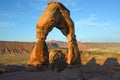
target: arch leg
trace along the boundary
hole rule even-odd
[[[35,31],[37,31],[36,36],[38,39],[34,47],[32,52],[31,53],[30,60],[28,61],[28,65],[35,66],[36,67],[40,67],[42,63],[43,64],[48,64],[49,62],[49,57],[48,48],[45,41],[46,37],[48,34],[50,30],[49,29],[45,30],[41,28],[40,28]]]
[[[74,34],[69,34],[67,35],[68,43],[68,50],[67,63],[70,64],[76,64],[80,62],[80,55],[78,47],[76,38]]]
[[[75,64],[80,63],[80,55],[77,43],[76,37],[74,31],[74,25],[71,19],[67,18],[66,23],[65,22],[61,22],[60,26],[59,24],[57,28],[60,29],[63,34],[67,37],[68,43],[68,49],[67,62],[66,60],[67,64]],[[63,25],[64,25],[64,26],[63,27]]]

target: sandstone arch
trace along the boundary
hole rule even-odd
[[[67,37],[68,43],[68,53],[67,60],[67,64],[71,64],[78,63],[80,59],[79,58],[79,52],[76,39],[74,27],[74,24],[70,17],[70,13],[68,9],[62,4],[58,2],[49,2],[47,8],[46,6],[46,10],[43,13],[39,19],[37,24],[36,27],[36,38],[38,39],[33,50],[31,54],[30,59],[28,63],[28,65],[39,66],[42,64],[46,64],[49,62],[48,58],[49,60],[49,55],[47,45],[46,46],[45,40],[49,32],[55,27],[59,29],[63,34],[64,35]]]

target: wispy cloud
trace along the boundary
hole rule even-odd
[[[4,16],[8,17],[9,15],[9,13],[4,13],[2,12],[1,11],[0,16]]]
[[[87,18],[83,18],[75,22],[76,26],[90,27],[96,27],[105,26],[109,26],[111,24],[108,22],[99,22],[96,16],[94,15],[89,15],[91,16]]]
[[[14,18],[26,16],[27,16],[29,15],[24,12],[15,13],[7,12],[1,12],[0,15],[0,17],[3,17],[8,19],[11,18],[13,19]]]
[[[0,28],[11,27],[16,25],[14,23],[6,22],[0,22]]]

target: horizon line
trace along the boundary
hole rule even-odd
[[[120,43],[120,42],[108,41],[104,42],[106,41],[78,41],[76,42],[87,43]],[[35,41],[24,41],[12,40],[0,40],[0,42],[37,42]],[[51,41],[57,41],[62,42],[66,42],[68,41],[64,41],[60,40],[62,41],[58,40],[45,40],[46,42]]]

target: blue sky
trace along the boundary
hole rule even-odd
[[[36,28],[36,24],[41,14],[45,9],[49,1],[58,1],[62,3],[69,9],[71,13],[71,17],[75,24],[75,32],[77,40],[83,42],[120,42],[120,0],[0,0],[0,40],[5,41],[36,41],[35,33]],[[54,28],[53,31],[50,32],[47,38],[47,40],[52,40],[67,41],[66,37],[62,35],[62,34],[58,29]]]

